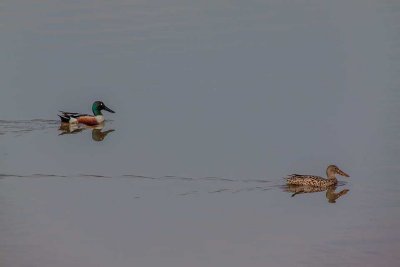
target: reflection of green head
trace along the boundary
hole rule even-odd
[[[102,115],[102,114],[101,110],[105,110],[112,113],[116,113],[114,111],[105,106],[105,104],[101,101],[95,101],[92,106],[92,111],[95,116]]]

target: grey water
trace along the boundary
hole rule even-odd
[[[56,1],[5,0],[0,3],[0,264],[5,267],[90,266],[200,266],[399,266],[400,262],[400,119],[400,3],[396,1],[350,0],[328,1],[235,0],[191,1],[174,0]],[[328,164],[335,164],[351,177],[342,177],[335,191],[296,194],[285,187],[283,177],[292,173],[323,175]],[[106,120],[104,127],[60,127],[57,115],[58,110],[89,113],[94,100],[101,100],[117,113],[104,113]]]

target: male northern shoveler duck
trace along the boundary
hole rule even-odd
[[[101,111],[104,110],[109,111],[107,112],[116,113],[105,105],[102,101],[95,101],[92,106],[92,111],[94,115],[83,114],[70,112],[66,112],[60,111],[62,114],[57,115],[61,118],[61,122],[64,123],[77,124],[81,123],[86,125],[93,126],[101,124],[105,120],[103,115]]]
[[[338,184],[337,183],[336,174],[338,174],[342,176],[349,177],[349,175],[344,172],[334,165],[329,165],[326,170],[327,178],[323,178],[318,176],[306,175],[293,174],[286,177],[288,186],[289,185],[303,185],[317,187],[325,187]]]

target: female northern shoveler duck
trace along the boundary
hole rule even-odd
[[[59,115],[57,115],[61,118],[61,122],[64,123],[77,124],[81,123],[86,125],[93,126],[100,124],[105,120],[103,115],[101,111],[104,110],[109,111],[107,112],[116,113],[105,105],[102,101],[95,101],[92,106],[92,111],[94,115],[83,114],[70,112],[67,112],[59,111],[63,114]]]
[[[329,165],[326,170],[327,178],[323,178],[318,176],[306,175],[293,174],[286,177],[288,186],[289,185],[302,185],[318,187],[325,187],[338,184],[337,183],[336,174],[343,175],[341,176],[349,177],[349,175],[344,172],[334,165]]]

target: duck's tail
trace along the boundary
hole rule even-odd
[[[65,123],[69,123],[70,119],[71,118],[63,115],[57,115],[60,117],[61,121],[61,122]]]

